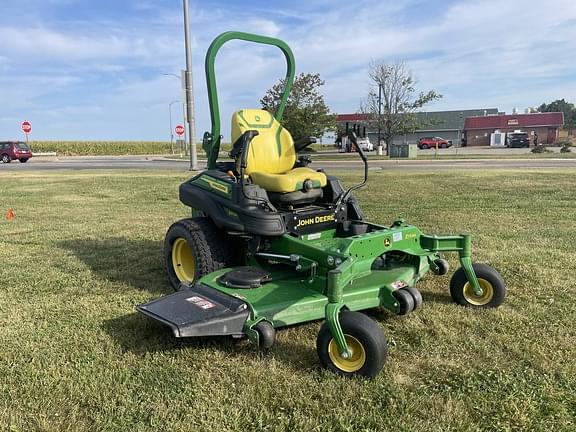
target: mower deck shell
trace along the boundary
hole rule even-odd
[[[171,328],[175,337],[188,337],[234,335],[242,335],[245,323],[249,316],[249,310],[247,304],[237,298],[228,295],[199,283],[194,286],[137,306],[137,310],[143,314],[154,319]]]

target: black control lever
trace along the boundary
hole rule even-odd
[[[366,185],[368,177],[368,162],[366,156],[364,152],[358,143],[356,134],[351,131],[348,134],[348,138],[352,143],[357,150],[364,164],[364,180],[360,183],[351,187],[343,194],[339,198],[336,205],[336,209],[338,209],[342,203],[346,203],[351,193],[356,190],[361,188]]]

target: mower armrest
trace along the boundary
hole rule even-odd
[[[243,146],[244,135],[242,135],[233,143],[231,151],[229,153],[229,157],[232,159],[236,159],[242,152],[242,144]]]
[[[230,152],[229,153],[229,157],[235,160],[240,156],[244,156],[244,149],[248,147],[250,142],[254,137],[258,135],[258,131],[250,130],[243,133],[234,143]]]
[[[247,160],[248,150],[251,142],[253,138],[260,133],[256,130],[247,130],[242,136],[242,151],[241,155],[240,166],[243,171],[247,166]]]
[[[297,153],[304,149],[311,144],[316,143],[317,139],[314,137],[302,137],[294,142],[294,146]]]

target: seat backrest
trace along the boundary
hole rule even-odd
[[[233,144],[246,130],[257,130],[260,134],[252,139],[247,159],[247,167],[244,172],[248,175],[252,172],[263,172],[271,174],[282,174],[292,170],[296,161],[296,154],[291,134],[267,111],[258,109],[244,109],[234,113],[232,117],[231,131]]]

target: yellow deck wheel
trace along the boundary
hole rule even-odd
[[[177,277],[182,282],[190,282],[194,280],[196,267],[196,261],[192,251],[185,238],[177,238],[174,242],[172,248],[172,264]]]
[[[345,335],[345,337],[348,347],[351,352],[351,356],[348,358],[343,358],[339,351],[335,340],[333,339],[329,342],[328,353],[331,361],[336,367],[344,372],[351,373],[356,372],[364,366],[366,359],[366,354],[364,348],[359,340],[349,335]]]
[[[491,283],[484,279],[478,279],[479,284],[482,289],[483,293],[479,296],[474,292],[472,285],[468,282],[464,285],[463,292],[464,298],[471,304],[475,306],[483,306],[488,304],[492,299],[494,295],[494,289]]]
[[[472,263],[472,267],[479,283],[482,293],[477,295],[469,281],[465,271],[463,267],[459,268],[453,275],[450,281],[450,293],[453,300],[457,303],[463,306],[475,308],[494,308],[500,306],[503,302],[506,296],[507,292],[506,286],[500,274],[493,268],[488,265],[481,263]]]
[[[323,323],[318,334],[316,344],[317,352],[322,366],[341,375],[349,377],[356,376],[371,378],[377,375],[383,367],[387,356],[387,341],[377,322],[360,312],[344,310],[339,313],[338,319],[348,348],[351,354],[348,358],[341,357],[336,341],[331,332],[330,327],[327,321]]]

